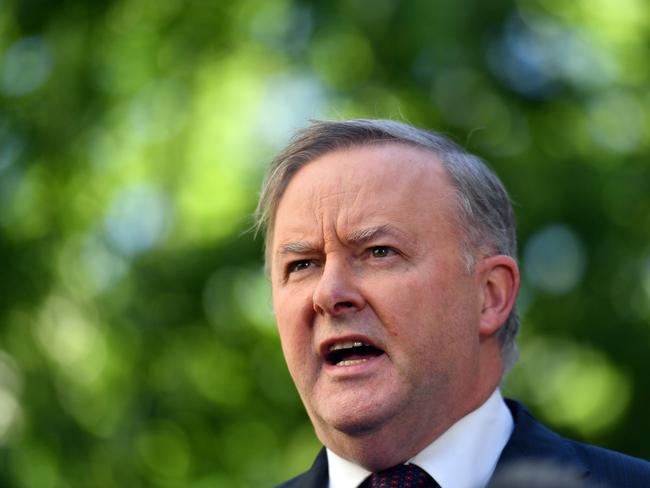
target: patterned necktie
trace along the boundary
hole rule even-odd
[[[419,467],[413,464],[402,464],[373,474],[367,478],[358,488],[441,488],[431,476]]]

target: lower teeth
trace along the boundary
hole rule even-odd
[[[349,366],[359,364],[363,362],[367,361],[367,359],[357,359],[353,360],[342,360],[335,365],[340,366]]]

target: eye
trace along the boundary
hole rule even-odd
[[[294,261],[288,264],[287,267],[287,273],[292,273],[294,272],[303,270],[308,268],[313,264],[311,260],[297,260],[299,261]]]
[[[396,252],[390,247],[386,246],[375,246],[369,249],[370,253],[371,256],[375,258],[384,258],[390,256]]]

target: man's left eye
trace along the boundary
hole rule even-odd
[[[370,249],[370,253],[372,257],[378,258],[382,258],[387,257],[393,254],[394,250],[391,248],[387,246],[376,246],[371,248]]]

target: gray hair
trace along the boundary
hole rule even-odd
[[[416,128],[403,123],[388,120],[354,119],[345,121],[317,121],[296,133],[286,148],[279,153],[271,163],[264,181],[255,215],[255,231],[266,230],[266,261],[268,267],[270,242],[273,232],[277,208],[290,181],[300,168],[323,155],[338,150],[378,143],[395,143],[418,147],[429,151],[438,157],[449,176],[457,197],[459,223],[463,233],[463,253],[468,273],[474,268],[476,252],[507,255],[517,259],[516,227],[514,213],[509,197],[502,183],[480,158],[469,153],[451,140],[440,134]],[[506,371],[515,363],[518,353],[515,339],[519,326],[519,319],[515,307],[498,333]]]

